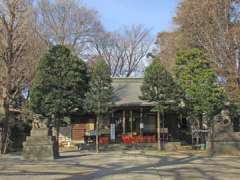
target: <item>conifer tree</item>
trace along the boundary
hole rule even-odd
[[[78,112],[83,112],[83,104],[88,84],[89,76],[88,78],[87,68],[86,64],[76,56],[67,48],[63,46],[58,45],[51,48],[47,54],[45,54],[41,60],[37,69],[36,76],[31,87],[30,92],[30,109],[35,113],[39,114],[52,120],[52,124],[57,128],[57,137],[59,133],[59,128],[61,125],[65,116],[69,116],[71,113]]]
[[[160,121],[160,117],[164,117],[164,112],[165,112],[171,109],[176,110],[181,102],[183,98],[183,92],[182,92],[180,87],[175,83],[170,73],[166,70],[162,64],[158,63],[159,61],[155,60],[145,71],[144,75],[144,79],[142,87],[141,86],[142,95],[140,98],[147,101],[155,103],[155,106],[153,110],[157,112],[158,140],[158,146],[159,150],[163,148],[161,148],[160,135],[160,126],[161,122]]]
[[[91,70],[91,79],[89,85],[89,90],[86,95],[86,102],[85,106],[88,111],[91,112],[95,113],[97,117],[96,120],[96,152],[99,152],[99,123],[102,119],[104,114],[108,112],[111,107],[112,103],[113,89],[111,83],[112,83],[111,74],[110,70],[108,66],[103,60],[99,59],[93,66]]]
[[[200,122],[196,123],[202,125],[203,120],[203,116],[207,117],[207,121],[209,129],[211,129],[211,138],[213,138],[214,130],[214,126],[213,117],[219,113],[223,108],[227,100],[227,97],[223,87],[220,86],[221,78],[216,75],[210,65],[209,60],[205,54],[201,49],[194,48],[190,49],[183,49],[178,51],[176,59],[176,74],[177,80],[185,92],[187,98],[186,105],[190,111],[189,112],[189,117],[193,117],[192,120]]]

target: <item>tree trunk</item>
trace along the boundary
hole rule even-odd
[[[215,131],[214,126],[214,122],[210,122],[211,124],[211,149],[210,149],[212,156],[215,152],[215,143],[214,141],[215,137],[214,139]]]
[[[164,145],[165,141],[165,128],[164,130],[165,126],[164,122],[165,124],[164,120],[165,122],[164,112],[162,113],[163,125],[163,131],[162,144],[162,148],[164,151],[165,147],[165,143]]]
[[[11,129],[9,126],[6,130],[5,139],[5,144],[4,142],[3,147],[2,154],[6,154],[8,149],[10,140]]]
[[[57,150],[57,156],[59,156],[59,145],[60,147],[59,140],[60,128],[60,124],[61,120],[62,119],[58,118],[56,130],[56,136]]]
[[[99,153],[99,115],[97,115],[96,124],[96,153]]]
[[[7,124],[7,126],[4,124],[2,135],[1,140],[1,154],[6,154],[7,152],[9,143],[10,129],[8,126]]]
[[[157,136],[158,146],[158,150],[161,150],[161,142],[160,129],[161,128],[160,125],[160,113],[158,110],[157,115]]]
[[[9,101],[7,97],[5,97],[4,100],[4,105],[3,103],[4,109],[4,116],[5,116],[3,121],[3,125],[1,137],[1,144],[0,151],[1,149],[1,154],[6,154],[7,152],[8,147],[9,143],[10,132],[11,130],[9,126],[10,117],[9,106]]]
[[[11,91],[12,90],[11,86],[11,82],[12,66],[8,67],[7,66],[6,79],[5,81],[6,85],[2,87],[3,106],[4,112],[3,129],[1,140],[1,146],[0,148],[1,154],[6,154],[8,149],[10,137],[11,129],[10,125],[11,119],[9,118],[13,118],[11,116],[10,108],[10,104],[12,96]],[[11,60],[12,58],[10,57],[7,59]]]
[[[61,120],[62,120],[60,115],[56,115],[56,114],[51,117],[54,121],[54,129],[52,129],[52,136],[54,136],[55,140],[56,153],[58,157],[59,155],[59,145],[60,147],[59,140],[60,128]]]

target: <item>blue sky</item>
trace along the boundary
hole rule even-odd
[[[179,0],[82,0],[83,4],[98,11],[101,19],[104,26],[107,30],[112,31],[119,29],[122,25],[141,24],[145,25],[147,28],[151,29],[152,34],[155,35],[159,32],[164,31],[170,31],[173,27],[172,22],[172,18],[175,14],[176,10]]]

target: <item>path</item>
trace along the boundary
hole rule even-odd
[[[133,151],[122,153],[124,152],[118,152],[102,153],[98,154],[92,153],[83,153],[77,152],[67,153],[63,153],[61,158],[54,161],[44,162],[38,162],[24,161],[18,156],[6,156],[0,157],[0,179],[3,180],[42,180],[40,179],[49,180],[55,179],[66,180],[72,179],[81,180],[186,180],[192,179],[227,180],[240,180],[240,157],[217,157],[211,158],[206,156],[180,155],[162,155],[157,152],[145,154]]]

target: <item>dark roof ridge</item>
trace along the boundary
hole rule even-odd
[[[143,78],[135,77],[112,77],[114,83],[115,82],[120,82],[118,81],[123,82],[142,82],[143,80]]]

